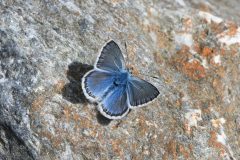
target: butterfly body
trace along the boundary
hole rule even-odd
[[[121,72],[118,74],[116,74],[116,77],[114,81],[114,85],[117,86],[121,86],[121,85],[126,87],[128,81],[129,75],[129,73],[127,72]]]
[[[129,72],[125,66],[124,60],[120,49],[114,41],[109,41],[103,48],[95,64],[94,69],[85,74],[82,80],[82,85],[83,91],[86,97],[91,101],[98,103],[98,110],[106,117],[112,119],[119,119],[123,117],[128,113],[129,109],[138,107],[142,105],[151,101],[159,95],[159,90],[151,84],[139,78],[134,76]]]

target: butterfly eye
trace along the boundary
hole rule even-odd
[[[133,68],[127,68],[128,72],[131,74],[132,74]]]
[[[130,74],[132,74],[134,70],[134,67],[131,65],[127,65],[127,69]]]
[[[133,76],[138,76],[139,75],[139,71],[134,67],[133,66],[129,67],[129,70],[128,70],[130,74],[135,75]]]

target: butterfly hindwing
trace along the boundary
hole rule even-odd
[[[129,110],[127,98],[126,86],[122,86],[124,85],[120,86],[116,86],[113,88],[112,89],[102,101],[99,105],[99,109],[102,114],[106,117],[112,119],[117,119],[121,118],[127,114]]]
[[[94,70],[89,71],[84,77],[82,81],[83,90],[86,97],[90,100],[95,102],[101,100],[103,96],[110,86],[109,84],[112,84],[114,80],[114,74],[110,73],[111,72],[106,72],[94,69]]]
[[[114,41],[110,41],[103,47],[100,55],[95,65],[95,67],[100,69],[108,71],[113,72],[119,71],[125,69],[125,65],[123,56],[121,51],[119,47]]]
[[[130,108],[134,108],[142,105],[151,101],[159,95],[159,92],[157,88],[150,83],[137,77],[131,76],[128,81],[127,90],[129,100]]]

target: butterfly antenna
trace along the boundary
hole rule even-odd
[[[163,83],[165,83],[165,81],[163,79],[157,76],[146,74],[140,72],[140,73],[137,74],[144,76],[144,77],[148,77],[155,80],[157,82],[159,83],[160,82],[160,84],[162,84],[163,87]],[[162,82],[164,82],[162,83]]]
[[[127,58],[126,61],[126,66],[130,65],[129,64],[129,60],[127,46],[127,42],[125,42],[124,46],[125,44],[125,50]]]
[[[167,82],[168,81],[163,78],[156,76],[143,74],[141,73],[138,74],[151,78],[156,81],[157,84],[163,87],[162,89],[161,87],[161,92],[165,94],[167,96],[168,96],[179,93],[179,91],[172,85]]]
[[[157,76],[150,75],[142,73],[138,73],[141,75],[155,79],[156,79],[160,80],[161,78]]]

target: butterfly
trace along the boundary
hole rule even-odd
[[[103,47],[95,63],[94,68],[85,74],[82,79],[82,89],[84,94],[89,101],[98,103],[98,109],[102,115],[109,119],[120,119],[125,116],[126,116],[130,109],[137,108],[146,104],[156,98],[159,94],[158,89],[150,83],[131,74],[126,67],[123,55],[118,45],[112,40]]]

